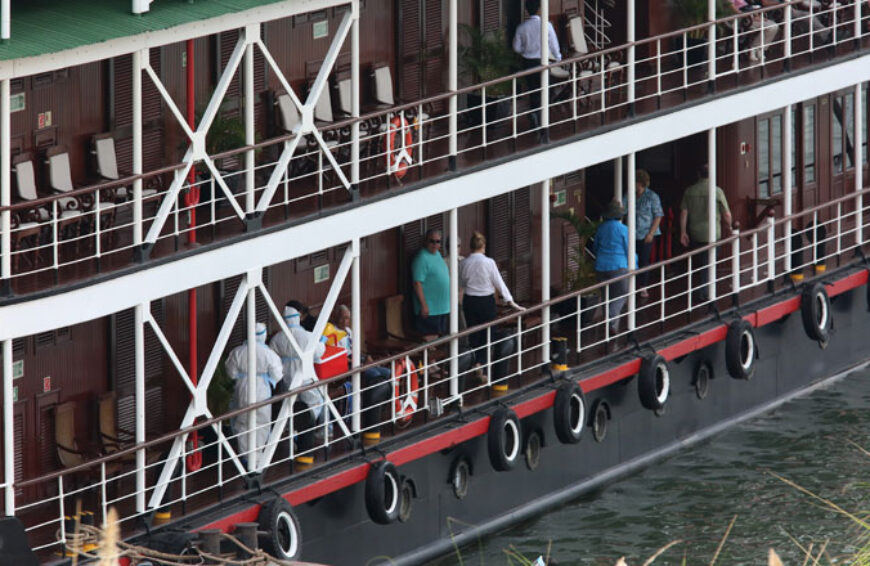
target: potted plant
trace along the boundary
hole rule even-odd
[[[576,245],[569,248],[569,253],[577,268],[573,270],[564,269],[563,288],[569,292],[588,288],[597,282],[593,259],[586,249],[588,243],[593,238],[599,223],[579,217],[572,212],[564,211],[552,211],[551,217],[563,220],[571,224],[577,235],[578,241]],[[581,294],[581,307],[583,314],[583,322],[589,324],[593,311],[592,307],[598,303],[600,293],[596,290]],[[569,322],[573,317],[576,311],[576,299],[571,299],[556,306],[556,310]]]
[[[460,45],[459,58],[461,62],[460,77],[466,86],[490,81],[511,75],[519,69],[518,57],[511,48],[503,30],[498,29],[485,33],[474,27],[463,24],[460,28]],[[509,97],[513,92],[512,81],[508,80],[486,87],[486,123],[493,123],[509,115],[510,105]],[[483,102],[481,93],[474,92],[467,95],[468,107],[473,111],[465,113],[473,124],[481,123],[482,113],[479,109]]]

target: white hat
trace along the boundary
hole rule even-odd
[[[299,311],[295,308],[290,306],[285,306],[283,314],[284,318],[287,319],[295,316],[296,317],[300,316],[300,315]]]
[[[265,343],[266,338],[267,328],[265,324],[259,321],[256,325],[256,340],[259,342]]]

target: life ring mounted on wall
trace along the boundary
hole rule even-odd
[[[397,180],[401,180],[407,172],[409,166],[413,164],[413,126],[404,118],[404,113],[400,113],[388,121],[385,136],[385,154],[388,173],[395,175]]]
[[[412,418],[418,407],[419,379],[417,373],[417,369],[413,362],[407,356],[395,363],[393,379],[394,383],[394,396],[395,416],[397,423],[404,426],[410,423]]]

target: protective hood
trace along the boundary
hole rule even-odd
[[[295,326],[300,324],[300,313],[295,307],[285,306],[283,315],[286,322],[289,326]]]
[[[266,342],[266,337],[267,329],[265,324],[258,322],[256,325],[256,340],[258,343],[265,344]]]

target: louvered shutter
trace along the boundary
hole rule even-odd
[[[531,233],[531,187],[525,187],[512,193],[513,201],[513,254],[514,274],[513,285],[510,289],[517,301],[530,301],[532,290],[532,256]]]
[[[513,288],[513,281],[510,268],[511,252],[511,233],[510,194],[503,194],[489,200],[489,213],[487,243],[487,254],[495,260],[504,279],[509,288]]]
[[[445,60],[443,28],[443,0],[425,0],[424,43],[423,61],[424,87],[423,97],[431,97],[443,92],[445,88],[444,70],[446,67]],[[439,113],[444,111],[444,101],[440,100],[433,104],[433,112]]]
[[[423,30],[422,25],[423,16],[421,6],[422,0],[401,0],[400,5],[399,24],[400,28],[398,72],[399,80],[399,100],[408,101],[416,100],[422,97],[420,53],[424,46],[422,39]]]
[[[234,323],[227,345],[228,350],[242,344],[246,339],[246,307],[244,303],[238,317]],[[223,304],[221,324],[226,317],[243,277],[239,275],[223,281],[222,306]],[[256,298],[256,320],[268,324],[272,314],[261,294],[258,290],[255,294]],[[269,269],[264,269],[262,276],[264,287],[269,290],[270,273]]]
[[[480,0],[480,29],[485,33],[499,29],[502,29],[502,21],[501,0]]]
[[[15,448],[14,455],[14,481],[18,482],[25,478],[25,468],[24,455],[26,451],[22,449],[25,445],[27,434],[25,425],[26,419],[26,414],[25,407],[21,405],[21,408],[16,407],[13,416],[13,444]],[[23,490],[16,488],[14,494],[18,497],[23,496]]]
[[[217,81],[222,74],[226,67],[239,39],[239,29],[226,31],[218,35],[219,51],[219,73],[216,79]],[[241,63],[237,69],[226,93],[226,97],[231,98],[240,96],[240,88],[239,71],[242,67]]]
[[[115,134],[117,160],[119,169],[132,172],[132,55],[126,55],[112,59],[112,96],[111,127]],[[143,156],[143,167],[145,171],[157,169],[164,165],[164,152],[162,110],[163,102],[158,90],[151,79],[143,73],[142,82]],[[149,56],[149,62],[156,75],[161,77],[161,49],[151,49]]]

